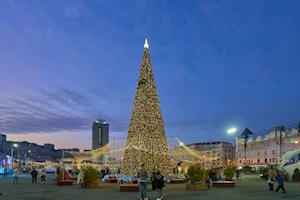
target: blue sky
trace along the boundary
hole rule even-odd
[[[144,38],[148,38],[150,46],[151,60],[155,75],[167,136],[171,137],[176,136],[186,143],[216,140],[233,140],[233,136],[226,135],[226,130],[234,125],[240,132],[246,127],[255,132],[268,129],[276,125],[296,123],[300,117],[300,86],[299,82],[300,66],[300,1],[227,1],[135,0],[99,0],[79,1],[75,0],[23,1],[0,0],[0,132],[7,134],[9,139],[22,140],[26,139],[40,143],[51,141],[58,146],[91,148],[91,126],[93,121],[101,115],[111,125],[111,137],[122,138],[126,137],[143,51]]]

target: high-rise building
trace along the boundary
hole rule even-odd
[[[93,123],[92,130],[92,150],[97,149],[106,145],[109,141],[109,124],[107,124],[105,120],[99,119],[98,119]]]
[[[0,134],[0,143],[5,143],[6,141],[6,135]]]

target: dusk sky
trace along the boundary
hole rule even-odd
[[[266,130],[276,125],[293,124],[297,123],[300,116],[300,1],[295,0],[283,1],[259,0],[244,1],[160,0],[90,0],[86,1],[68,0],[26,0],[20,1],[0,0],[0,133],[7,134],[8,140],[35,142],[39,144],[54,143],[56,148],[67,147],[91,148],[91,127],[94,120],[100,116],[110,124],[110,138],[126,138],[143,52],[144,38],[149,40],[151,59],[158,91],[167,137],[177,137],[185,143],[224,140],[232,142],[235,138],[226,133],[227,129],[234,126],[240,134],[246,126],[254,132]]]

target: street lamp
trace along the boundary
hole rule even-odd
[[[298,142],[300,141],[296,140],[294,142],[294,149],[296,149],[296,144],[300,143]]]
[[[13,158],[14,152],[14,148],[12,148],[11,151],[11,166],[13,169]],[[18,147],[18,144],[13,144],[13,147]]]
[[[238,130],[236,128],[232,128],[228,130],[227,133],[230,134],[234,133]]]
[[[238,164],[239,161],[238,156],[239,158],[238,153],[238,136],[235,137],[236,143],[236,170],[238,170],[239,166],[239,162]],[[233,134],[237,132],[237,129],[236,128],[232,128],[228,130],[227,133],[229,134]]]

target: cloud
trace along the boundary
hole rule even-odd
[[[88,21],[88,17],[92,15],[93,13],[92,11],[84,1],[71,1],[67,2],[58,1],[54,2],[59,8],[61,8],[64,15],[69,18],[76,18],[81,17],[85,18],[86,21]]]
[[[90,130],[92,123],[98,115],[96,115],[96,106],[91,103],[87,98],[74,92],[64,88],[60,88],[54,92],[46,92],[42,90],[37,90],[35,95],[10,98],[0,103],[0,131],[4,133],[24,134],[29,133],[47,133],[65,131],[75,131]],[[112,131],[124,131],[124,121],[112,116],[107,115],[103,117],[109,122],[113,124]]]

